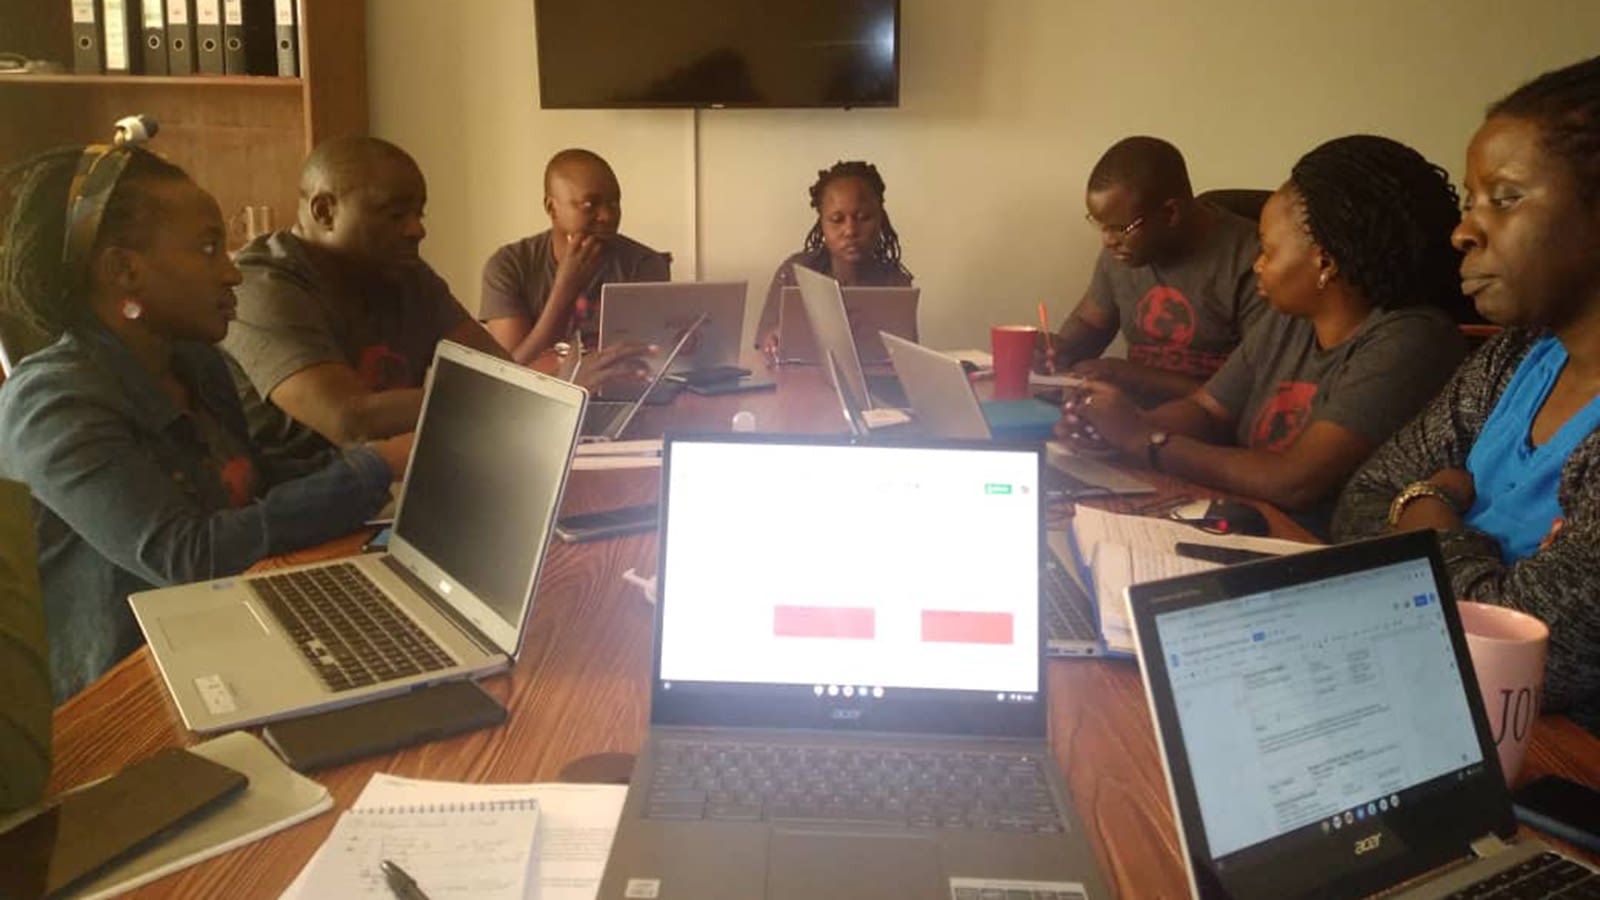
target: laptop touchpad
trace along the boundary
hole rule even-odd
[[[813,900],[824,897],[834,900],[922,900],[947,894],[949,889],[942,884],[938,841],[928,836],[874,834],[862,832],[808,832],[773,829],[769,842],[767,900]]]
[[[180,649],[263,638],[269,633],[245,603],[240,602],[219,608],[161,618],[161,628],[169,645],[174,649]]]

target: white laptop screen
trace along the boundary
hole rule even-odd
[[[664,531],[658,691],[703,684],[788,686],[826,700],[894,697],[922,691],[960,691],[987,702],[1033,703],[1040,689],[1038,453],[996,449],[673,441],[670,450]]]
[[[1155,624],[1211,860],[1218,860],[1303,828],[1329,833],[1373,827],[1392,807],[1422,799],[1430,782],[1435,788],[1480,766],[1484,758],[1429,559],[1416,558],[1373,569],[1154,615]]]
[[[437,357],[430,390],[393,533],[451,580],[473,594],[517,634],[537,569],[548,543],[549,528],[561,493],[581,406],[490,375],[442,356]]]

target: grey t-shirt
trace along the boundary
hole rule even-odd
[[[1195,377],[1206,377],[1217,371],[1267,307],[1257,293],[1253,264],[1260,248],[1255,224],[1224,209],[1207,205],[1215,219],[1203,245],[1174,265],[1130,267],[1117,261],[1106,249],[1100,253],[1086,296],[1090,303],[1117,316],[1131,362]]]
[[[220,346],[227,352],[254,441],[263,457],[294,470],[325,461],[332,447],[322,436],[283,413],[266,399],[282,381],[307,367],[325,363],[345,363],[355,369],[364,385],[374,392],[421,387],[438,342],[470,316],[455,299],[443,279],[424,263],[390,276],[387,284],[354,295],[330,274],[319,270],[300,238],[285,230],[253,239],[237,255],[244,282],[237,288],[238,315]]]
[[[1282,452],[1314,421],[1330,421],[1379,444],[1432,400],[1465,356],[1465,341],[1452,319],[1430,306],[1394,310],[1375,309],[1352,336],[1333,348],[1320,348],[1311,321],[1268,310],[1219,372],[1209,380],[1204,389],[1236,418],[1236,441],[1240,446]]]
[[[550,230],[501,246],[484,265],[479,318],[485,321],[497,318],[525,316],[536,321],[544,307],[554,283],[557,265]],[[598,314],[601,288],[606,283],[661,282],[670,281],[671,254],[657,251],[619,234],[608,245],[598,270],[580,295],[574,310],[574,324],[581,330],[585,344],[592,347],[598,344]]]

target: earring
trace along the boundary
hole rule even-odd
[[[120,307],[120,312],[123,318],[130,320],[136,320],[140,318],[144,308],[134,299],[130,297],[122,300]]]
[[[1327,271],[1324,271],[1319,274],[1316,284],[1319,291],[1325,289],[1329,280],[1329,275]]]

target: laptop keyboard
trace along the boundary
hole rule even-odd
[[[1045,597],[1047,637],[1053,641],[1094,641],[1098,634],[1092,616],[1088,595],[1055,558],[1047,562],[1041,575],[1041,584]]]
[[[658,743],[646,803],[646,818],[834,824],[866,824],[910,828],[1057,833],[1064,829],[1038,757],[1026,754],[912,750],[887,748],[678,742]]]
[[[275,616],[321,680],[331,691],[342,691],[450,667],[454,662],[354,564],[340,564],[252,578],[247,582]]]
[[[1572,861],[1552,852],[1545,852],[1517,866],[1448,896],[1447,900],[1540,900],[1544,898],[1559,898],[1563,900],[1600,900],[1600,875]]]

